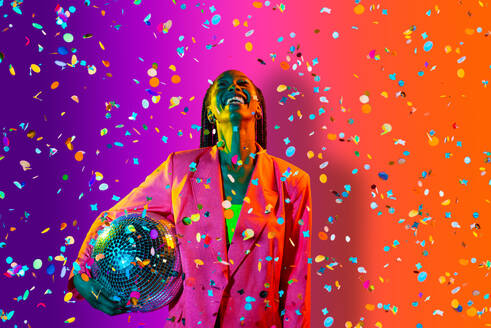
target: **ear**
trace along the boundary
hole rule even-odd
[[[262,119],[262,109],[259,103],[257,103],[256,111],[255,114],[256,120],[258,120]]]

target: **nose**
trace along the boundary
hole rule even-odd
[[[240,88],[236,80],[234,80],[228,88],[228,91],[240,89]]]

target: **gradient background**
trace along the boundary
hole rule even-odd
[[[87,302],[64,301],[68,273],[89,227],[99,213],[115,204],[114,195],[122,198],[146,178],[171,152],[199,147],[199,130],[202,100],[209,83],[222,71],[233,68],[243,71],[263,90],[267,104],[268,152],[301,167],[311,175],[313,200],[312,265],[312,327],[490,327],[491,258],[489,229],[491,180],[487,171],[491,161],[489,80],[491,73],[490,3],[486,1],[403,2],[327,1],[140,1],[0,1],[0,99],[0,125],[3,143],[0,149],[0,310],[1,327],[165,327],[167,308],[150,313],[111,317],[92,309]],[[71,5],[77,10],[69,16],[66,29],[56,24],[56,4],[66,12]],[[158,63],[159,86],[151,88],[147,70]],[[25,275],[7,275],[13,264],[24,266]],[[74,53],[79,63],[63,69],[54,61],[70,63]],[[172,20],[170,32],[164,34],[159,24]],[[179,105],[169,109],[171,97],[182,97]],[[72,33],[73,43],[64,42],[63,34]],[[32,268],[36,258],[44,263],[39,270]],[[296,153],[288,158],[286,148],[293,145]],[[95,65],[97,73],[90,75],[86,65]],[[60,46],[68,48],[67,56],[57,53]],[[30,70],[31,63],[41,67],[39,74]],[[85,152],[82,161],[74,159],[77,151]],[[76,242],[62,249],[70,235]],[[108,102],[118,103],[118,108],[105,109]],[[391,131],[383,134],[383,124],[391,124]],[[96,171],[103,175],[102,181],[93,181]],[[64,142],[73,136],[73,151]],[[29,162],[31,169],[23,170],[21,160]],[[216,13],[222,18],[216,25],[211,22]],[[171,82],[172,75],[180,75],[180,83]],[[46,273],[50,263],[56,267],[53,274]],[[152,94],[161,95],[158,103],[152,102]],[[110,186],[106,191],[98,189],[103,182]],[[141,106],[144,98],[150,102],[148,109]],[[427,41],[434,43],[431,49],[423,47]],[[32,129],[37,133],[32,139],[27,135]],[[278,85],[289,87],[278,93]],[[151,13],[149,25],[143,21]]]

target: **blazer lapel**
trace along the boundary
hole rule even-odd
[[[228,253],[226,246],[226,226],[222,204],[224,198],[222,177],[217,146],[210,147],[208,151],[203,153],[196,166],[196,170],[190,180],[196,203],[204,212],[209,211],[210,217],[201,217],[198,223],[199,231],[213,238],[210,247],[215,262],[223,263],[223,272],[228,278],[234,274],[237,269],[251,251],[256,241],[262,232],[268,220],[273,219],[278,198],[274,165],[272,160],[264,149],[256,141],[257,153],[257,161],[250,180],[238,220],[234,235]],[[222,238],[217,242],[216,237]],[[197,183],[199,178],[201,182]]]

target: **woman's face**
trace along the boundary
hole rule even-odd
[[[256,119],[254,115],[262,115],[256,89],[252,82],[241,72],[234,70],[223,72],[214,82],[210,96],[210,103],[208,109],[208,120],[212,114],[219,123],[251,119]]]

